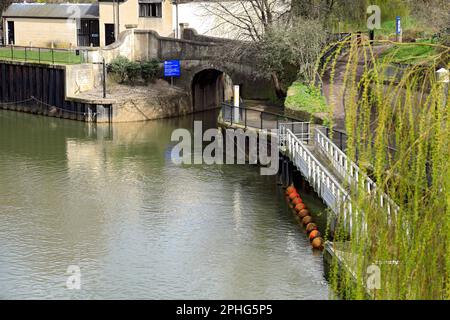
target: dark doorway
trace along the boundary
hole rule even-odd
[[[114,24],[105,24],[105,44],[106,46],[111,44],[115,42],[115,37]]]
[[[8,21],[7,25],[8,31],[8,36],[7,43],[10,44],[10,45],[15,43],[15,39],[14,22],[12,21]]]
[[[78,31],[78,46],[92,46],[90,45],[97,47],[99,46],[99,21],[94,19],[81,19],[80,24]]]
[[[221,71],[214,69],[205,69],[194,76],[192,83],[192,102],[194,111],[201,111],[208,110],[220,107],[220,103],[227,99],[228,94],[226,94],[227,89],[232,86],[226,80],[230,78]]]

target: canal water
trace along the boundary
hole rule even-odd
[[[127,124],[97,125],[0,110],[0,299],[29,298],[102,299],[328,299],[328,286],[325,279],[321,254],[312,250],[302,228],[287,207],[282,190],[277,185],[275,176],[261,176],[258,167],[245,165],[176,165],[170,160],[171,149],[177,143],[169,141],[174,128],[193,129],[193,118],[205,121],[204,127],[215,127],[215,114],[208,113],[180,118]],[[66,286],[68,265],[80,267],[81,290],[69,290]]]

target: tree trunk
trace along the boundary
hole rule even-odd
[[[286,93],[282,88],[277,74],[275,73],[277,72],[273,72],[271,73],[271,77],[275,90],[275,92],[278,98],[283,99],[286,97]]]

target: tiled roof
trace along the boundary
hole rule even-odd
[[[90,18],[94,19],[99,17],[99,8],[98,4],[59,4],[37,3],[13,3],[3,12],[3,17],[17,17],[40,18]]]

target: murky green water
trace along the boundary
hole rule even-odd
[[[321,255],[313,252],[301,228],[288,210],[282,193],[276,185],[276,177],[260,176],[258,167],[238,165],[206,166],[176,166],[170,159],[172,130],[179,127],[192,128],[193,117],[109,126],[99,126],[0,110],[0,298],[87,298],[209,299],[247,298],[252,299],[320,299],[328,297],[328,287],[324,278]],[[81,290],[66,289],[68,265],[78,265],[81,270]],[[211,119],[211,114],[202,114],[195,118]]]

